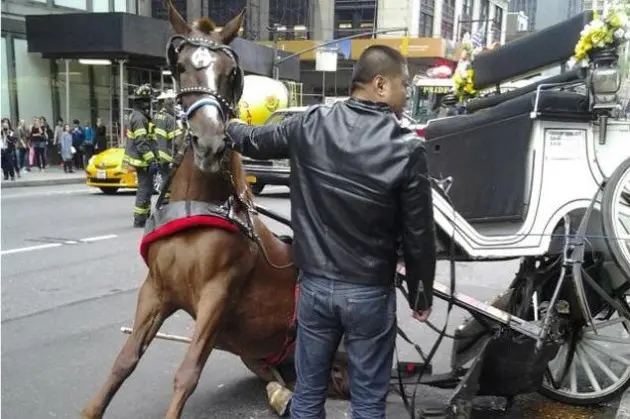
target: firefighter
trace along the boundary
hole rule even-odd
[[[155,130],[155,137],[157,142],[160,173],[164,180],[169,173],[170,165],[173,159],[174,153],[174,148],[175,140],[178,139],[182,132],[175,117],[175,93],[171,90],[161,94],[157,99],[160,105],[159,110],[154,116]],[[164,197],[168,199],[168,192]]]
[[[150,114],[152,94],[152,89],[150,85],[146,84],[137,88],[131,98],[133,105],[133,110],[128,120],[126,134],[127,138],[123,163],[134,168],[137,174],[137,188],[134,212],[134,227],[143,228],[150,214],[151,202],[154,187],[153,180],[159,169],[158,164],[158,153],[157,144],[154,137],[154,127]]]

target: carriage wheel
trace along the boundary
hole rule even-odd
[[[612,307],[607,307],[594,317],[597,333],[590,327],[584,327],[579,330],[560,348],[556,357],[550,362],[547,374],[540,389],[540,393],[552,399],[563,403],[579,405],[597,404],[609,401],[618,396],[630,386],[630,321],[618,313]],[[627,296],[621,302],[624,307],[629,309]],[[562,374],[567,371],[562,380]]]
[[[607,243],[613,258],[617,265],[625,275],[628,281],[630,281],[630,158],[623,161],[610,177],[604,190],[602,201],[602,208],[603,228]]]

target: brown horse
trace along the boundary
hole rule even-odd
[[[243,20],[243,10],[218,33],[210,19],[202,19],[189,26],[169,2],[169,18],[180,44],[168,52],[180,102],[187,113],[188,141],[176,158],[168,205],[154,214],[151,220],[161,232],[158,218],[179,208],[183,211],[175,221],[187,220],[188,224],[149,241],[145,239],[143,253],[149,272],[139,291],[133,329],[119,354],[103,387],[92,397],[82,412],[82,418],[101,418],[118,389],[130,375],[165,320],[178,310],[185,310],[195,321],[195,329],[185,357],[174,378],[174,393],[165,417],[172,419],[180,417],[186,401],[194,391],[203,368],[213,348],[230,352],[240,357],[250,370],[266,382],[281,381],[276,364],[287,347],[287,339],[295,309],[295,292],[297,272],[291,265],[291,247],[274,236],[252,211],[253,198],[245,179],[240,156],[229,148],[224,127],[239,98],[242,80],[237,58],[227,46],[236,36]],[[231,202],[230,211],[221,212],[221,203]],[[212,213],[194,214],[200,205]],[[246,226],[238,231],[233,226]]]

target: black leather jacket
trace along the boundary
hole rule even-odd
[[[293,253],[296,266],[303,271],[337,280],[368,285],[393,285],[401,239],[406,268],[410,308],[417,310],[432,306],[432,291],[436,263],[435,236],[432,201],[425,146],[413,131],[401,127],[387,106],[351,98],[330,106],[314,105],[302,114],[287,119],[276,125],[251,126],[235,123],[229,124],[228,133],[234,141],[236,150],[246,156],[256,159],[273,159],[290,158],[291,218],[294,231]]]

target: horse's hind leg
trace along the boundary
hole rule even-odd
[[[98,393],[93,396],[81,413],[84,419],[94,419],[101,418],[112,399],[120,387],[133,371],[148,346],[159,330],[165,319],[173,313],[167,311],[158,294],[148,279],[142,285],[139,292],[133,330],[117,357],[105,383]]]
[[[174,393],[166,415],[167,419],[176,419],[180,418],[185,403],[197,386],[202,370],[211,352],[219,329],[220,323],[228,301],[228,277],[222,280],[217,278],[208,282],[202,291],[196,311],[196,321],[194,334],[183,361],[175,374],[174,383]]]

